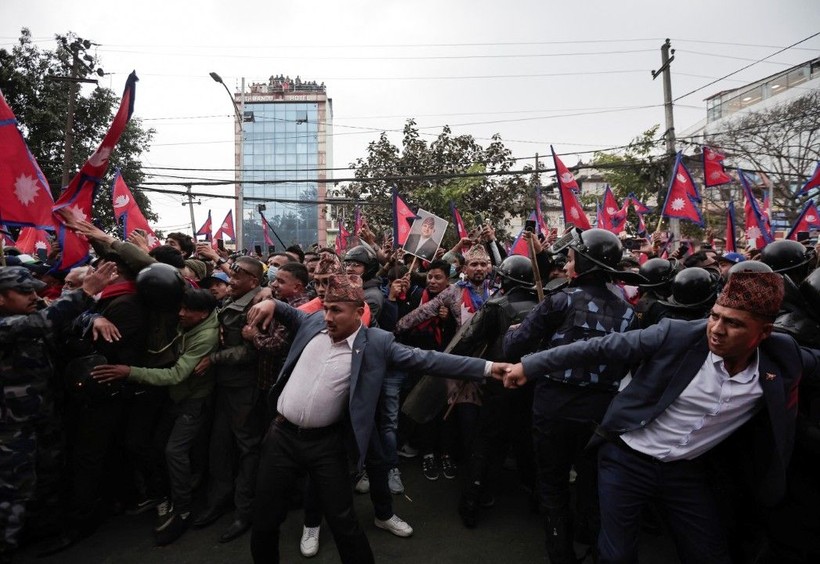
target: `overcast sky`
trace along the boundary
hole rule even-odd
[[[664,118],[662,84],[649,73],[660,66],[660,47],[667,36],[676,52],[672,68],[672,92],[675,98],[820,31],[820,5],[817,0],[606,1],[560,0],[449,0],[223,1],[3,0],[0,6],[0,45],[9,47],[27,26],[40,47],[54,49],[54,34],[72,31],[101,45],[96,50],[107,73],[103,84],[120,93],[128,73],[135,68],[139,77],[134,115],[157,130],[152,149],[142,160],[148,167],[233,168],[233,110],[226,92],[207,75],[218,71],[229,87],[282,74],[325,83],[334,108],[334,167],[346,167],[383,131],[400,131],[407,118],[415,118],[430,140],[448,123],[456,133],[469,133],[482,140],[498,132],[517,158],[548,154],[551,143],[570,165],[592,150],[624,144]],[[766,76],[820,55],[820,37],[815,38],[679,101],[674,110],[678,132],[705,118],[704,97]],[[180,196],[152,195],[154,210],[160,214],[159,229],[186,229],[190,222]],[[211,208],[218,223],[230,207],[229,200],[205,198],[196,209],[198,225]],[[192,172],[191,176],[232,179],[232,172]],[[233,185],[209,193],[233,193]]]

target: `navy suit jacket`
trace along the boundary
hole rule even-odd
[[[603,337],[577,342],[527,356],[522,359],[525,374],[531,378],[571,366],[616,361],[636,365],[631,383],[614,398],[601,423],[602,432],[617,435],[645,427],[665,411],[689,384],[705,362],[709,351],[706,336],[706,320],[682,321],[665,319],[661,323],[642,330],[610,334]],[[754,426],[754,448],[748,454],[752,459],[757,498],[768,506],[775,503],[784,495],[786,469],[792,450],[797,409],[797,387],[802,375],[816,380],[820,368],[820,352],[800,347],[790,336],[774,333],[759,345],[759,381],[763,391],[766,423]]]
[[[348,411],[348,420],[358,451],[358,465],[362,466],[374,424],[376,410],[384,378],[388,368],[442,375],[443,377],[481,381],[484,376],[485,360],[464,357],[407,347],[395,342],[393,334],[376,328],[369,328],[362,326],[353,344]],[[271,391],[271,405],[275,405],[304,348],[318,333],[326,328],[323,315],[320,311],[309,315],[276,300],[275,318],[290,329],[294,335],[293,342],[281,371]]]

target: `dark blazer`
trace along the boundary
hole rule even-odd
[[[446,377],[479,381],[483,381],[485,360],[458,356],[412,348],[396,343],[393,334],[376,328],[369,328],[362,326],[354,342],[352,357],[348,411],[348,422],[358,450],[359,467],[362,466],[374,424],[376,409],[384,378],[388,368],[442,375]],[[293,342],[281,372],[271,391],[270,405],[275,405],[303,350],[313,337],[326,328],[323,315],[319,312],[308,315],[277,300],[274,314],[276,319],[291,329],[294,334]]]
[[[421,236],[417,234],[411,234],[405,243],[404,248],[406,251],[419,256],[429,261],[433,259],[438,248],[438,246],[433,239],[427,240],[424,245],[419,247],[419,243],[421,239]]]
[[[705,332],[706,321],[680,321],[667,319],[647,329],[609,335],[575,343],[526,356],[522,360],[526,376],[531,378],[579,364],[618,361],[636,365],[631,382],[612,402],[601,423],[602,432],[618,435],[645,427],[663,413],[688,385],[703,365],[709,352]],[[793,446],[797,401],[797,387],[802,375],[817,380],[820,369],[820,352],[800,347],[790,336],[773,334],[759,345],[759,373],[768,424],[755,426],[754,451],[747,454],[753,458],[756,493],[760,502],[769,505],[777,502],[785,491],[785,473]]]

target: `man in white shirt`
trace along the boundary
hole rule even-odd
[[[353,443],[358,466],[362,466],[373,427],[377,404],[387,367],[392,366],[449,376],[455,374],[478,381],[487,376],[503,374],[506,365],[411,348],[396,344],[391,333],[363,326],[364,296],[361,279],[354,275],[332,275],[329,280],[324,299],[324,315],[309,315],[276,301],[274,316],[294,332],[294,341],[282,371],[271,391],[271,399],[276,402],[278,414],[265,437],[256,490],[251,546],[254,562],[267,564],[279,562],[279,527],[286,517],[290,491],[297,476],[307,471],[321,501],[322,511],[333,533],[342,562],[360,564],[373,562],[372,550],[353,510],[352,488],[349,480],[346,443]]]
[[[706,321],[665,320],[647,329],[578,342],[525,357],[506,376],[505,385],[514,386],[558,368],[589,362],[626,362],[637,366],[632,381],[613,401],[596,433],[603,441],[598,458],[601,531],[598,541],[600,563],[636,562],[641,510],[651,499],[664,505],[682,563],[731,563],[725,530],[711,486],[708,465],[716,447],[730,438],[751,439],[753,446],[744,447],[728,472],[758,507],[770,507],[782,499],[785,489],[785,472],[792,449],[797,402],[797,386],[801,376],[817,378],[820,367],[820,352],[802,348],[789,336],[772,334],[773,322],[783,298],[783,281],[777,274],[758,272],[733,273]]]

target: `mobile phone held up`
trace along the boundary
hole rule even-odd
[[[536,229],[536,222],[537,221],[529,219],[525,221],[524,227],[525,231],[532,233],[535,233]]]

